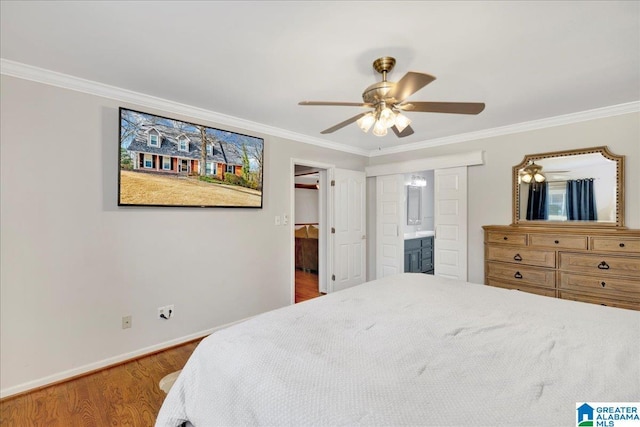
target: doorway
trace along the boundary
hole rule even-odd
[[[291,260],[292,268],[291,302],[296,303],[323,295],[328,292],[329,249],[330,203],[328,186],[333,166],[305,160],[291,159],[291,230],[293,255]]]
[[[365,282],[366,270],[366,194],[365,173],[361,171],[339,169],[332,165],[297,159],[291,159],[290,203],[290,221],[291,251],[291,302],[295,304],[295,276],[297,271],[303,271],[308,268],[295,265],[295,256],[296,230],[304,237],[305,230],[299,231],[306,225],[307,239],[311,233],[317,233],[317,260],[318,292],[321,294],[330,293]],[[318,198],[318,211],[317,228],[313,222],[307,224],[295,213],[296,199],[295,189],[296,169],[300,175],[317,173],[316,181]],[[315,185],[313,181],[306,185]]]

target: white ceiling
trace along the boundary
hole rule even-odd
[[[1,1],[0,57],[4,60],[34,66],[193,106],[244,120],[365,151],[398,149],[399,144],[413,144],[580,112],[640,101],[640,1],[599,1],[343,2],[204,2],[139,1],[115,2]],[[354,124],[326,136],[319,132],[362,111],[356,107],[316,107],[296,105],[301,100],[360,102],[363,89],[381,78],[370,65],[379,56],[394,56],[398,61],[388,80],[397,81],[408,71],[426,72],[438,78],[408,99],[418,101],[486,102],[486,110],[477,116],[408,112],[415,134],[401,140],[391,133],[381,138],[362,133]]]

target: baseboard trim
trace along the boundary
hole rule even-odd
[[[45,377],[27,382],[0,390],[0,401],[3,401],[42,389],[63,383],[129,362],[161,352],[182,345],[201,339],[215,332],[245,321],[251,317],[233,322],[171,340],[162,343],[112,357],[99,361],[61,372]]]

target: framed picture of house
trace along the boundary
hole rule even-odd
[[[119,112],[119,161],[118,206],[220,207],[262,208],[264,139],[151,114],[120,107]]]

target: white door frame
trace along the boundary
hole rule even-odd
[[[295,304],[295,238],[294,234],[295,228],[295,166],[298,165],[322,169],[319,179],[319,229],[318,266],[319,290],[328,293],[332,291],[332,283],[330,279],[330,273],[332,270],[332,246],[330,228],[333,223],[333,204],[330,192],[330,183],[334,175],[335,165],[331,164],[322,163],[310,160],[295,158],[291,158],[290,165],[290,201],[289,228],[291,255],[290,260],[290,276],[291,304]]]

